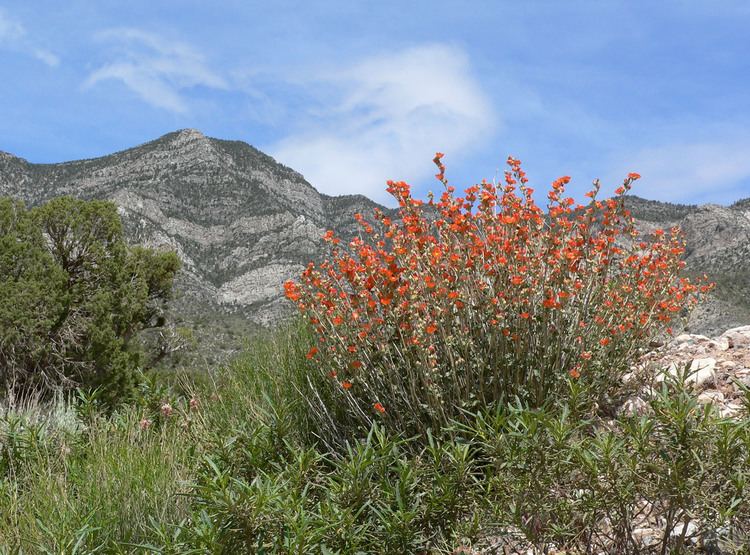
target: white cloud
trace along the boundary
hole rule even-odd
[[[720,202],[729,203],[737,199],[750,196],[750,159],[745,154],[750,151],[750,138],[732,137],[713,141],[673,144],[642,150],[626,158],[629,162],[629,167],[620,169],[618,176],[620,180],[629,171],[636,171],[643,176],[634,189],[634,194],[652,199],[682,203],[691,198],[693,202]]]
[[[114,60],[93,71],[84,83],[84,87],[90,87],[102,81],[112,79],[121,81],[145,101],[153,106],[175,112],[183,113],[188,110],[187,102],[181,92],[192,87],[201,86],[217,89],[227,89],[227,83],[221,76],[209,68],[203,55],[184,43],[177,41],[169,41],[155,34],[137,29],[125,28],[105,30],[97,34],[96,38],[111,45]]]
[[[361,193],[380,201],[387,200],[385,181],[389,179],[418,181],[436,173],[431,161],[436,151],[446,152],[454,160],[469,147],[496,127],[493,109],[479,82],[472,74],[468,58],[459,48],[436,44],[417,47],[396,53],[369,58],[344,69],[319,75],[304,86],[333,91],[298,133],[281,141],[270,148],[272,154],[280,161],[300,171],[316,188],[328,194]]]
[[[34,57],[49,66],[54,67],[59,64],[59,60],[58,56],[48,50],[39,47],[29,38],[26,30],[22,23],[11,17],[7,12],[0,8],[0,48],[23,53]]]

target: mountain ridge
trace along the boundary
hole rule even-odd
[[[246,317],[258,325],[270,325],[283,319],[290,311],[282,296],[281,282],[297,275],[308,262],[322,256],[321,236],[328,228],[347,239],[358,233],[354,213],[371,214],[374,208],[393,212],[362,195],[330,196],[320,193],[298,172],[243,141],[211,138],[194,129],[181,129],[136,146],[99,157],[56,163],[35,164],[15,155],[0,151],[0,195],[13,196],[33,205],[61,195],[112,200],[118,205],[129,240],[149,246],[175,249],[185,263],[177,284],[182,293],[175,310],[184,313],[225,313]],[[697,275],[705,272],[721,283],[715,295],[691,320],[692,331],[709,334],[750,322],[750,198],[738,200],[730,206],[677,204],[647,199],[632,195],[625,198],[641,232],[650,233],[658,227],[682,226],[688,243],[686,258],[688,272]]]

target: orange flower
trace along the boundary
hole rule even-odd
[[[606,346],[610,343],[610,339],[606,337],[604,337],[599,341],[600,345],[605,346]]]
[[[632,172],[628,174],[628,179],[635,180],[639,179],[641,178],[640,174],[633,172]]]
[[[434,324],[429,324],[425,329],[426,332],[431,335],[435,333],[437,331],[438,327]]]
[[[346,390],[352,389],[351,388],[353,384],[349,381],[348,381],[344,380],[346,381],[341,382],[341,386]]]
[[[298,301],[301,297],[298,287],[292,280],[289,280],[284,283],[285,295],[288,299],[294,302]]]
[[[569,371],[569,375],[574,379],[578,379],[580,377],[580,373],[578,365]]]
[[[377,411],[382,414],[385,413],[385,408],[380,402],[376,402],[373,406],[373,408]]]
[[[307,352],[306,357],[309,360],[313,358],[317,353],[318,352],[318,348],[314,346]]]

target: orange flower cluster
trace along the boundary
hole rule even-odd
[[[330,246],[330,257],[320,265],[310,264],[297,282],[285,283],[286,296],[304,312],[317,333],[318,345],[308,353],[324,362],[354,406],[372,408],[374,398],[382,399],[390,417],[403,410],[427,413],[432,424],[455,415],[455,408],[486,403],[524,391],[529,398],[539,403],[561,377],[583,378],[601,366],[601,361],[626,358],[698,298],[707,288],[678,277],[684,246],[677,228],[640,241],[622,199],[639,175],[631,172],[613,198],[597,201],[598,181],[587,195],[591,199],[585,207],[564,195],[569,176],[553,181],[546,212],[537,206],[520,161],[509,157],[504,185],[483,181],[458,196],[446,179],[440,152],[434,159],[445,192],[424,202],[413,198],[408,183],[388,182],[388,189],[401,207],[395,220],[376,210],[372,221],[357,214],[361,235],[345,245],[329,231],[323,238]]]

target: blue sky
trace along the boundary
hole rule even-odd
[[[522,159],[535,189],[542,190],[558,175],[573,176],[572,193],[579,198],[597,176],[610,192],[630,170],[644,175],[633,192],[647,198],[687,203],[727,203],[750,196],[750,3],[743,1],[594,1],[380,2],[128,1],[0,1],[0,149],[36,162],[56,162],[97,156],[134,146],[176,129],[197,128],[209,136],[246,141],[302,173],[318,189],[329,194],[360,193],[385,202],[384,181],[390,179],[409,180],[420,194],[438,188],[431,159],[435,151],[445,151],[449,177],[458,187],[498,176],[508,154]]]

